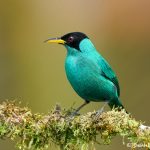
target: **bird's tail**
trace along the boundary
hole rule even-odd
[[[109,105],[111,109],[116,108],[118,108],[118,110],[125,109],[120,99],[118,98],[114,100],[112,100],[107,104]],[[126,110],[126,112],[127,112],[127,111]]]

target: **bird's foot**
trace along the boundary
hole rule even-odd
[[[90,102],[85,100],[85,102],[81,105],[73,112],[70,113],[72,114],[68,116],[71,118],[74,118],[76,116],[81,115],[78,113],[81,109],[82,108]]]
[[[79,110],[77,109],[73,109],[72,107],[72,110],[70,110],[66,113],[65,118],[74,118],[75,116],[79,116],[80,114],[79,115]]]
[[[69,124],[75,117],[81,115],[77,112],[79,111],[75,111],[65,116],[65,119]]]
[[[107,101],[102,107],[103,108],[101,108],[97,111],[96,112],[96,117],[100,116],[104,111],[104,109],[106,105],[107,103],[108,105]]]
[[[96,113],[95,118],[98,119],[100,115],[104,112],[104,107],[102,107],[102,108],[96,111]]]
[[[68,116],[71,118],[74,118],[75,116],[79,116],[80,114],[79,115],[78,111],[75,111],[71,113],[72,114]]]
[[[97,116],[101,115],[104,111],[104,107],[103,107],[97,111],[96,112],[96,116]]]

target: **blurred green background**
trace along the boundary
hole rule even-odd
[[[91,1],[85,0],[71,0],[67,1],[63,0],[43,0],[45,1],[37,0],[0,0],[0,100],[2,101],[6,99],[11,100],[21,100],[23,105],[27,105],[35,112],[46,113],[57,103],[61,104],[61,106],[68,108],[75,102],[75,108],[83,102],[79,96],[74,92],[67,80],[64,69],[64,63],[66,52],[65,48],[59,45],[51,45],[43,43],[43,41],[50,37],[57,37],[73,31],[81,31],[87,34],[101,53],[108,61],[117,74],[120,82],[121,90],[121,98],[127,110],[138,120],[145,121],[146,124],[150,124],[149,117],[150,110],[149,109],[150,102],[149,98],[150,94],[150,12],[150,0],[128,0],[124,1],[116,0],[95,0]],[[97,149],[111,150],[116,149],[127,149],[126,145],[122,145],[122,139],[120,137],[113,139],[111,146],[97,146]],[[13,143],[8,140],[0,140],[0,149],[11,150],[15,150],[16,149]],[[81,111],[83,113],[89,111],[96,110],[102,106],[102,103],[91,103]],[[56,148],[48,148],[52,150]]]

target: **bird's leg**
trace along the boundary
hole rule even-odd
[[[77,114],[83,107],[89,103],[90,102],[85,100],[85,102],[74,111],[71,115],[71,117],[76,116],[74,115],[78,115]]]
[[[105,103],[96,113],[98,116],[103,112],[105,107],[108,103],[109,102],[105,102]]]

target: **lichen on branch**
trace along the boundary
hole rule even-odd
[[[126,137],[133,147],[137,144],[141,143],[149,145],[150,141],[150,128],[142,125],[141,121],[136,121],[131,115],[126,113],[125,110],[118,111],[117,108],[107,112],[104,112],[99,115],[95,112],[91,112],[71,118],[68,112],[74,111],[72,110],[66,111],[57,105],[52,111],[45,115],[41,114],[33,114],[30,109],[26,107],[22,107],[15,102],[11,102],[5,101],[0,106],[0,138],[4,139],[5,138],[9,138],[17,143],[17,147],[20,149],[37,149],[42,150],[48,148],[53,143],[57,145],[64,150],[80,150],[93,149],[95,143],[102,144],[110,144],[111,140],[114,136],[119,135],[124,138]],[[100,139],[96,137],[99,135]]]

